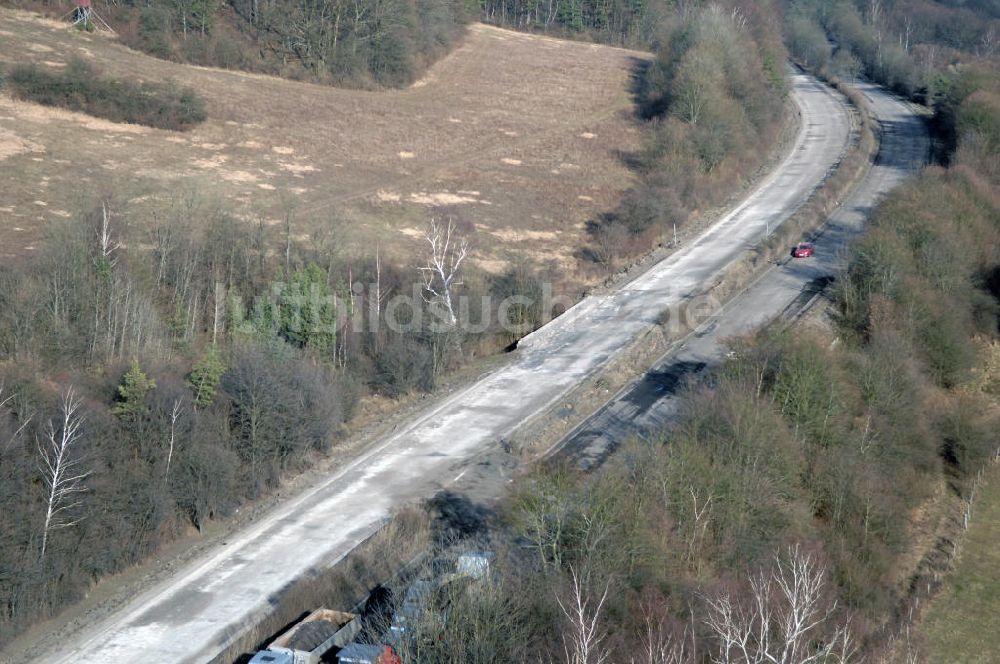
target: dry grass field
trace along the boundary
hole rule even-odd
[[[511,32],[473,24],[462,44],[407,90],[377,92],[336,89],[248,73],[178,65],[128,50],[110,37],[85,33],[29,13],[0,9],[0,70],[26,61],[60,69],[73,57],[81,57],[109,75],[153,81],[169,79],[193,88],[206,99],[209,120],[190,132],[181,133],[115,123],[19,101],[0,90],[0,259],[13,260],[38,248],[47,220],[71,216],[89,199],[113,191],[126,200],[132,223],[139,223],[171,197],[191,194],[251,219],[263,218],[277,224],[291,208],[298,236],[307,237],[322,225],[344,250],[369,252],[376,239],[391,252],[406,254],[430,217],[450,215],[477,228],[474,243],[478,265],[488,271],[500,269],[512,250],[544,262],[558,261],[568,277],[579,277],[573,253],[584,239],[584,222],[612,206],[632,178],[619,155],[638,146],[639,131],[633,118],[629,85],[633,66],[646,54]]]
[[[960,664],[992,664],[1000,661],[1000,634],[997,629],[997,616],[1000,611],[1000,576],[997,571],[1000,564],[1000,551],[997,546],[1000,536],[1000,468],[995,466],[988,469],[975,501],[972,520],[961,547],[961,553],[954,571],[949,575],[940,594],[932,600],[918,628],[918,632],[926,641],[926,661]]]

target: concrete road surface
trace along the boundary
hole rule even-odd
[[[792,97],[802,110],[801,130],[790,153],[766,180],[733,211],[698,238],[613,295],[588,298],[525,340],[509,364],[452,396],[318,486],[278,508],[226,544],[136,598],[57,653],[33,658],[35,662],[174,663],[207,661],[270,610],[269,600],[308,570],[328,566],[345,555],[400,504],[423,498],[450,484],[462,464],[556,400],[613,356],[663,311],[698,290],[801,205],[843,155],[850,136],[850,112],[843,99],[808,76],[792,76]]]
[[[820,299],[842,266],[847,245],[861,230],[871,210],[881,197],[919,169],[925,162],[929,149],[929,138],[924,120],[913,113],[910,106],[873,85],[859,84],[859,88],[867,98],[882,131],[882,140],[876,162],[863,182],[835,212],[827,224],[813,240],[816,245],[816,256],[804,259],[786,258],[706,322],[678,348],[672,349],[646,374],[624,388],[593,416],[569,433],[553,451],[553,455],[572,459],[584,469],[589,469],[600,463],[619,445],[630,437],[656,435],[673,422],[681,401],[681,388],[698,374],[720,361],[726,351],[725,340],[748,333],[780,316],[792,319]]]

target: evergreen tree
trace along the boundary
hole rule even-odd
[[[226,368],[216,348],[212,347],[205,354],[194,366],[188,377],[188,383],[193,392],[195,404],[199,407],[204,408],[211,405],[223,374]]]
[[[138,359],[133,358],[130,369],[126,372],[118,389],[118,400],[112,408],[113,413],[117,416],[123,418],[132,417],[146,412],[145,397],[148,392],[156,387],[155,382],[147,377],[140,367]]]
[[[328,281],[327,272],[315,264],[311,263],[306,267],[291,274],[287,279],[272,282],[265,297],[257,299],[251,312],[245,312],[239,302],[231,302],[229,307],[234,330],[239,334],[265,341],[280,340],[297,347],[323,351],[333,349],[336,335],[336,306]]]

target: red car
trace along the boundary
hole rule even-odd
[[[796,258],[804,258],[813,256],[815,251],[815,246],[811,243],[800,243],[793,248],[792,252],[792,256]]]

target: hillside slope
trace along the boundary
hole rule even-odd
[[[567,396],[572,387],[592,375],[650,327],[669,306],[674,310],[713,281],[749,247],[798,209],[841,158],[850,140],[850,112],[842,99],[806,75],[793,76],[793,95],[804,119],[796,140],[781,164],[735,209],[686,246],[614,294],[589,296],[570,311],[527,338],[509,363],[441,401],[314,486],[175,573],[173,577],[146,590],[70,643],[59,643],[60,652],[44,660],[54,662],[77,661],[98,655],[107,662],[162,661],[204,661],[233,642],[254,622],[273,608],[273,603],[297,578],[335,563],[369,535],[399,506],[412,504],[456,483],[479,459],[480,454],[501,447],[515,429]]]
[[[16,101],[0,91],[0,168],[8,176],[0,209],[0,259],[29,255],[41,239],[45,220],[72,215],[81,198],[116,190],[130,209],[157,208],[167,197],[184,195],[203,201],[219,201],[250,219],[277,221],[293,210],[297,234],[308,238],[317,223],[338,236],[341,245],[380,243],[406,256],[430,209],[474,221],[481,232],[476,244],[481,267],[498,268],[504,256],[493,244],[572,266],[571,253],[585,241],[584,221],[611,207],[632,178],[619,155],[639,144],[628,87],[633,66],[647,56],[642,53],[518,34],[480,25],[471,26],[466,42],[408,90],[382,92],[343,90],[245,73],[179,65],[138,54],[103,36],[78,33],[59,23],[13,10],[0,10],[0,68],[28,61],[59,68],[78,56],[112,75],[154,80],[172,79],[192,87],[207,100],[208,122],[185,134],[112,123]]]

